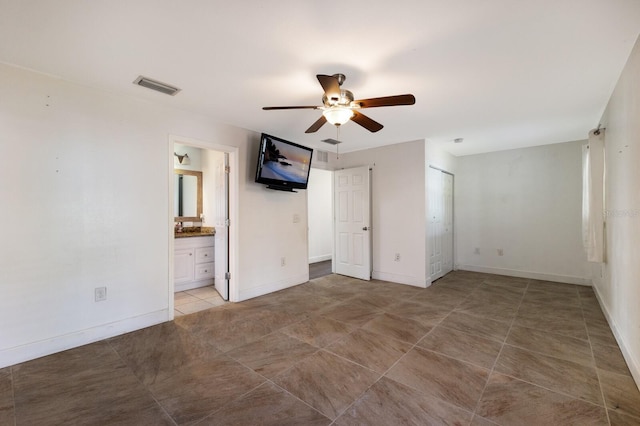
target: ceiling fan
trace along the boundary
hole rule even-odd
[[[415,97],[410,94],[355,100],[352,92],[341,88],[346,78],[344,74],[335,74],[333,75],[317,75],[317,79],[324,90],[322,100],[323,106],[281,106],[263,107],[263,110],[311,109],[318,109],[323,111],[322,116],[307,129],[304,133],[313,133],[317,131],[327,122],[339,126],[351,120],[372,132],[376,132],[382,129],[383,125],[361,113],[359,109],[368,108],[415,104]]]

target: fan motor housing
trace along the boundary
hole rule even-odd
[[[340,91],[340,95],[338,96],[333,95],[329,97],[325,94],[322,99],[323,104],[327,107],[338,106],[350,106],[351,102],[354,100],[354,96],[352,92],[348,90],[342,89]]]

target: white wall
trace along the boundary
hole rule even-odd
[[[580,284],[590,284],[590,271],[582,248],[581,225],[581,146],[584,142],[579,141],[461,157],[457,159],[457,172],[455,178],[455,202],[457,257],[458,268],[462,269]],[[503,256],[498,255],[498,249],[503,249]],[[480,254],[473,253],[477,247]]]
[[[427,285],[426,244],[425,147],[424,141],[416,141],[342,154],[339,160],[331,159],[336,169],[367,165],[372,166],[372,206],[373,226],[372,230],[373,260],[373,278],[424,287]],[[399,263],[394,260],[395,252],[401,254]]]
[[[169,252],[171,232],[169,180],[173,159],[168,146],[171,134],[237,147],[239,160],[238,201],[238,230],[236,274],[232,278],[236,290],[232,297],[239,300],[307,281],[308,277],[306,198],[303,193],[293,194],[278,193],[253,182],[259,135],[253,132],[215,123],[211,118],[160,106],[144,101],[103,92],[0,64],[0,150],[12,157],[0,167],[1,231],[0,250],[0,367],[165,321],[170,318]],[[108,287],[107,301],[94,302],[94,287]],[[287,266],[280,267],[281,256],[287,256]],[[300,223],[292,223],[293,214],[300,214]]]
[[[333,172],[315,168],[311,168],[307,190],[309,235],[309,263],[313,263],[332,259],[333,245]]]
[[[640,41],[637,41],[612,95],[601,122],[606,129],[605,142],[606,174],[605,207],[608,213],[606,217],[606,256],[607,262],[602,268],[604,278],[600,278],[602,265],[597,265],[593,268],[594,286],[604,311],[615,334],[637,384],[640,385],[640,266],[637,256],[640,251],[640,168],[637,163],[640,158]]]

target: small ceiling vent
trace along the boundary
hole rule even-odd
[[[329,139],[320,140],[323,142],[326,143],[333,145],[336,145],[342,143],[341,141],[334,139],[329,138]]]
[[[143,76],[139,76],[139,77],[135,79],[133,83],[140,86],[173,96],[182,90],[181,89]]]
[[[328,163],[328,153],[327,151],[317,150],[317,154],[316,159],[318,162],[327,163]]]

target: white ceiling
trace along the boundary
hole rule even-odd
[[[429,139],[455,155],[460,155],[581,139],[595,127],[640,31],[640,0],[395,0],[340,0],[182,0],[0,0],[0,61],[57,76],[70,81],[205,114],[214,120],[278,136],[310,146],[331,149],[319,140],[336,137],[336,128],[327,124],[312,136],[303,133],[321,114],[316,110],[262,111],[262,105],[321,105],[322,90],[314,75],[343,73],[348,77],[343,86],[360,98],[414,93],[416,105],[362,110],[386,127],[374,134],[351,122],[341,127],[342,152],[419,139]],[[180,87],[183,91],[173,98],[131,84],[140,74]],[[464,137],[463,144],[453,144],[453,138]]]

